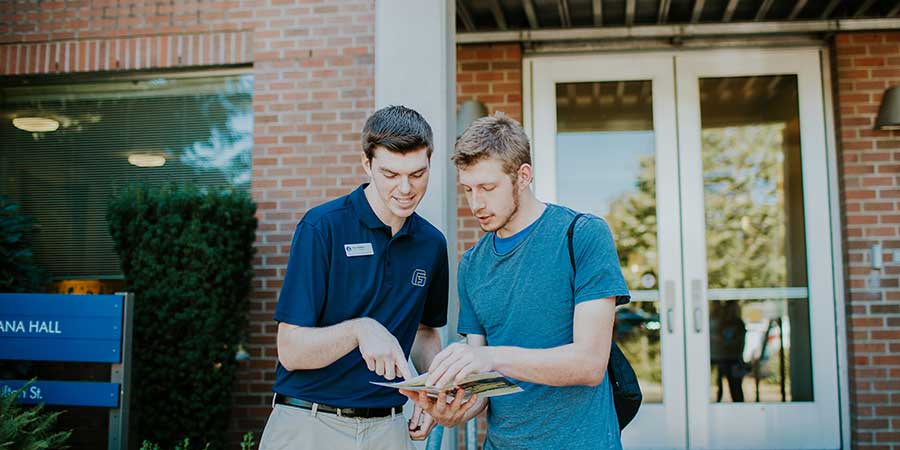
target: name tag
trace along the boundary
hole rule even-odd
[[[373,247],[371,243],[357,243],[355,244],[345,244],[344,247],[347,258],[348,257],[365,256],[374,255]]]

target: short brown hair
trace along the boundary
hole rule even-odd
[[[497,112],[492,116],[487,116],[476,120],[467,128],[457,140],[451,159],[457,168],[465,168],[482,160],[490,158],[501,160],[504,172],[514,177],[522,164],[531,164],[531,157],[529,140],[521,125],[501,112]]]
[[[378,110],[367,119],[362,132],[362,147],[367,159],[372,160],[375,148],[380,146],[391,152],[405,154],[426,147],[429,159],[433,151],[433,136],[432,129],[424,118],[415,110],[402,106],[389,106]]]

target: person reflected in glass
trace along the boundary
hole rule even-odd
[[[710,333],[711,363],[716,369],[716,402],[721,402],[723,397],[723,379],[727,380],[732,402],[744,402],[744,397],[742,386],[742,379],[747,373],[747,366],[743,359],[743,352],[745,343],[746,327],[745,323],[742,319],[739,301],[714,302],[711,308]]]

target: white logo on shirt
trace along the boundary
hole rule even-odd
[[[411,281],[412,285],[420,287],[424,287],[426,283],[427,278],[427,274],[424,270],[420,269],[416,269],[413,273],[412,279]]]

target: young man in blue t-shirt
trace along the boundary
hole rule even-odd
[[[471,210],[487,234],[461,258],[457,277],[460,305],[458,332],[467,336],[466,344],[453,344],[436,356],[429,369],[428,385],[447,386],[474,373],[497,371],[518,381],[524,392],[513,395],[463,402],[461,394],[449,405],[443,395],[434,400],[422,394],[404,391],[440,423],[449,427],[467,421],[488,407],[485,449],[621,449],[620,435],[610,385],[605,376],[609,358],[616,304],[627,303],[630,298],[619,264],[611,233],[604,220],[592,216],[582,217],[575,226],[573,252],[577,271],[572,272],[566,231],[577,213],[565,207],[539,202],[529,186],[533,177],[528,140],[520,124],[501,114],[476,120],[458,140],[452,159],[459,170],[459,178]]]
[[[426,192],[432,148],[432,130],[420,114],[400,105],[377,110],[366,122],[362,135],[363,150],[362,164],[371,181],[349,194],[309,210],[297,226],[274,319],[278,322],[277,344],[278,358],[272,411],[261,439],[260,449],[395,450],[413,448],[410,439],[424,439],[434,422],[417,407],[415,426],[408,426],[400,410],[407,399],[394,390],[369,383],[411,377],[406,358],[411,355],[415,366],[426,369],[442,346],[437,329],[446,324],[448,280],[447,242],[440,231],[413,212]]]

